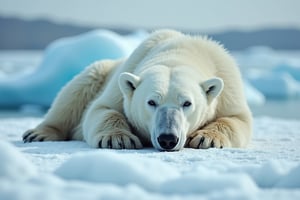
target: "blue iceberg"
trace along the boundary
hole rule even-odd
[[[90,32],[73,37],[59,39],[50,44],[46,49],[44,57],[41,63],[36,70],[32,73],[16,79],[0,80],[0,107],[17,107],[21,105],[36,105],[48,107],[52,104],[51,103],[60,89],[77,74],[94,61],[104,59],[116,59],[128,56],[147,35],[147,33],[142,31],[138,31],[126,36],[122,36],[114,32],[106,30],[95,30]]]
[[[300,61],[298,55],[295,56],[295,52],[281,51],[276,51],[268,47],[253,47],[241,52],[235,52],[234,55],[239,64],[240,65],[247,83],[251,85],[255,89],[268,99],[294,99],[300,97]],[[252,101],[253,99],[251,94],[246,92],[248,100]],[[256,100],[261,101],[256,98],[255,97]]]
[[[300,97],[300,83],[293,78],[288,72],[273,72],[269,73],[264,73],[253,76],[248,77],[249,80],[252,85],[262,93],[263,93],[266,98],[273,99],[281,99],[296,98]]]

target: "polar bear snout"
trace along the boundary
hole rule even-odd
[[[167,151],[173,151],[180,150],[184,146],[186,135],[184,128],[183,129],[185,122],[184,116],[181,110],[177,108],[173,107],[167,107],[167,106],[161,108],[157,110],[155,117],[154,130],[152,134],[152,142],[154,147],[160,150]]]
[[[162,148],[166,150],[171,150],[178,144],[179,138],[175,135],[171,133],[172,134],[167,133],[166,134],[162,134],[157,138],[158,142],[161,147]]]

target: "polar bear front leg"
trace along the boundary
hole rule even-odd
[[[199,148],[204,149],[212,147],[218,148],[229,147],[245,147],[250,139],[251,135],[251,124],[246,121],[240,119],[236,117],[224,117],[216,120],[208,124],[202,128],[189,135],[186,142],[186,146],[193,148]]]
[[[83,134],[85,141],[91,146],[95,148],[101,148],[124,149],[138,149],[143,147],[138,137],[131,133],[130,128],[123,114],[115,110],[106,108],[100,108],[98,109],[89,109],[82,124]]]

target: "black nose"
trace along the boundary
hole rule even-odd
[[[176,135],[170,134],[162,134],[157,138],[159,145],[160,143],[161,148],[163,148],[165,150],[170,150],[174,148],[177,144],[179,139]]]

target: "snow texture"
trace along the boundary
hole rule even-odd
[[[181,199],[294,199],[300,199],[300,121],[277,119],[264,117],[255,119],[253,140],[247,149],[232,148],[199,150],[195,149],[184,149],[178,152],[160,152],[152,148],[137,150],[124,150],[92,149],[86,143],[78,141],[58,142],[37,142],[24,144],[21,140],[21,135],[26,129],[31,128],[40,122],[43,118],[31,118],[25,117],[0,119],[0,199],[16,200],[21,199],[46,199],[50,200],[63,199]]]

